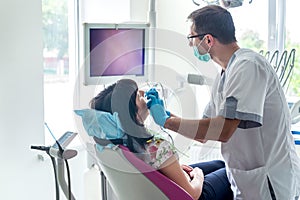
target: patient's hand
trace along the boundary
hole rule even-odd
[[[204,178],[204,176],[203,172],[200,168],[196,167],[194,168],[193,169],[190,173],[190,176],[192,180],[197,179],[203,182]]]
[[[186,173],[184,173],[186,177],[190,182],[191,178],[190,173],[193,169],[193,168],[187,165],[183,165],[185,164],[181,165],[182,170]]]
[[[181,166],[183,170],[187,172],[188,173],[192,171],[194,169],[192,167],[188,165],[182,164]]]

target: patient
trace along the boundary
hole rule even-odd
[[[189,165],[180,165],[178,159],[178,155],[175,148],[172,143],[157,134],[154,134],[147,130],[144,124],[145,119],[149,116],[149,111],[146,104],[143,91],[138,90],[138,86],[133,80],[127,79],[122,79],[117,82],[109,86],[92,99],[90,103],[90,107],[96,110],[108,112],[112,114],[117,112],[122,128],[127,138],[126,146],[145,162],[153,167],[185,189],[195,200],[200,199],[212,200],[219,199],[221,200],[232,199],[232,192],[230,188],[230,184],[227,179],[224,163],[223,161],[213,161],[200,163],[188,166]]]

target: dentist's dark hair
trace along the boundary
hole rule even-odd
[[[233,42],[237,42],[235,35],[235,28],[233,20],[231,15],[229,11],[226,9],[220,6],[216,5],[208,5],[192,12],[187,18],[193,22],[195,27],[195,31],[200,35],[209,33],[210,34],[223,44],[228,44]]]

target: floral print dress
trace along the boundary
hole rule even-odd
[[[178,155],[173,144],[172,144],[168,141],[161,138],[154,138],[150,140],[149,140],[145,146],[145,150],[142,160],[151,166],[156,169],[159,169],[163,163],[173,156],[174,155],[178,160]]]

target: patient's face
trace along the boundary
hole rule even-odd
[[[136,104],[138,109],[137,118],[139,120],[143,123],[148,116],[149,115],[149,111],[147,107],[144,95],[144,91],[139,90],[137,93],[136,98]]]

